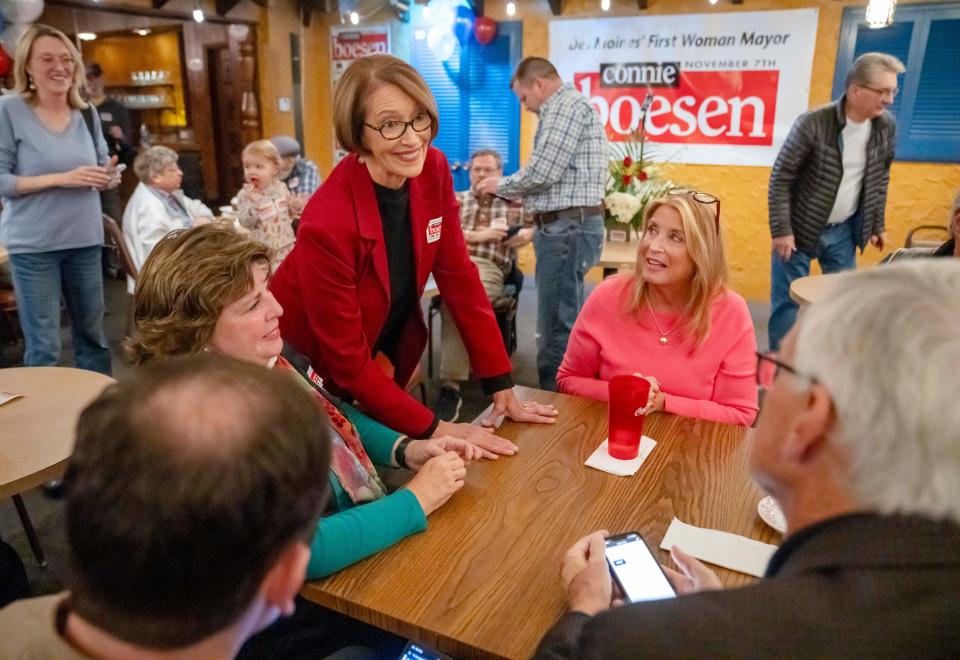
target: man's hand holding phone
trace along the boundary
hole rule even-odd
[[[613,585],[605,554],[605,538],[609,533],[605,530],[600,530],[578,540],[565,554],[562,563],[561,575],[567,592],[567,602],[570,610],[593,616],[608,609],[613,605]]]

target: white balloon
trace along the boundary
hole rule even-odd
[[[457,40],[453,33],[447,28],[434,27],[427,33],[427,44],[432,53],[441,61],[448,61],[453,55],[458,44]]]
[[[43,12],[44,6],[44,0],[0,0],[0,11],[7,23],[28,24],[37,20]]]
[[[16,50],[17,44],[20,38],[23,34],[30,26],[26,24],[15,24],[11,23],[5,27],[0,38],[4,48],[12,57]]]

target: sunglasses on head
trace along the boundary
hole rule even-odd
[[[689,196],[694,200],[705,205],[713,204],[717,205],[715,221],[717,231],[719,234],[720,228],[719,222],[720,218],[720,199],[708,193],[693,190],[686,188],[679,187],[670,189],[666,193],[667,196]]]

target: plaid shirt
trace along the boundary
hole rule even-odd
[[[320,179],[317,166],[311,161],[298,157],[289,175],[284,181],[290,193],[296,195],[303,193],[312,195],[320,185]]]
[[[586,98],[569,85],[564,85],[541,105],[532,154],[525,167],[501,180],[496,193],[511,198],[522,198],[527,212],[543,212],[560,210],[573,207],[599,205],[604,197],[609,161],[609,149],[604,129],[596,112]]]
[[[533,226],[533,219],[529,212],[525,214],[522,204],[510,202],[488,195],[478,200],[471,189],[456,194],[460,209],[460,221],[463,232],[488,228],[492,218],[506,217],[508,226],[522,225]],[[482,243],[468,243],[467,248],[471,257],[487,259],[497,264],[506,274],[510,271],[515,254],[515,249],[506,247],[501,240]]]

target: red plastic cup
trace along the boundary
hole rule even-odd
[[[643,431],[644,419],[651,385],[649,381],[642,377],[630,375],[618,375],[609,380],[608,450],[610,456],[617,459],[630,460],[637,457]]]

